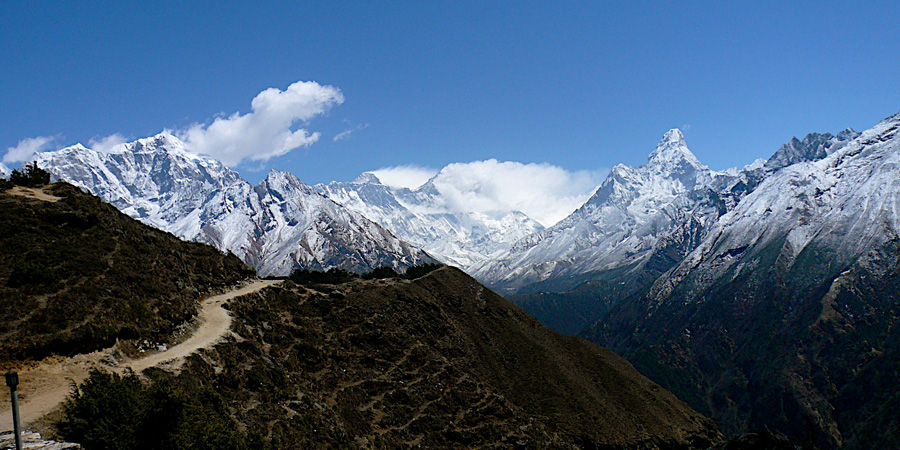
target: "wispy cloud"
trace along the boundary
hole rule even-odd
[[[115,147],[128,142],[128,139],[119,133],[115,133],[104,137],[96,137],[89,140],[88,147],[96,151],[107,153]]]
[[[37,137],[22,139],[15,147],[8,147],[1,162],[9,164],[24,162],[30,160],[32,155],[37,152],[49,150],[51,146],[60,136],[39,136]]]
[[[370,124],[366,123],[344,131],[334,136],[333,139],[334,142],[347,138],[353,132],[367,128]]]
[[[244,161],[265,161],[273,157],[283,155],[297,148],[311,145],[321,137],[319,132],[311,132],[297,125],[327,112],[334,106],[343,103],[344,98],[338,87],[324,86],[312,81],[299,81],[292,84],[285,90],[270,88],[259,93],[251,102],[251,112],[244,114],[236,112],[226,117],[218,117],[208,124],[195,124],[176,133],[190,151],[211,156],[230,166],[235,166]]]
[[[438,170],[430,168],[412,165],[402,165],[404,166],[387,167],[372,171],[381,182],[383,184],[388,186],[413,189],[421,186],[431,178],[438,173]]]

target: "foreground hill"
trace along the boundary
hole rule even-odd
[[[197,312],[199,298],[206,293],[254,276],[254,272],[234,256],[224,254],[209,246],[181,241],[173,235],[139,223],[99,199],[67,184],[57,184],[25,191],[20,187],[0,193],[0,361],[38,358],[52,354],[70,355],[109,346],[117,339],[134,339],[162,341],[180,325],[190,320]]]
[[[152,371],[151,377],[188,392],[216,391],[240,427],[268,437],[273,448],[388,448],[421,446],[427,448],[705,448],[720,436],[711,422],[638,373],[630,364],[609,351],[579,339],[558,335],[457,269],[443,268],[416,280],[358,280],[338,285],[299,286],[289,282],[234,301],[230,306],[234,316],[233,337],[213,349],[191,357],[180,374]]]

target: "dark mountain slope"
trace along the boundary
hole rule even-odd
[[[254,272],[232,255],[226,255],[209,246],[181,241],[174,236],[135,221],[99,199],[67,184],[58,183],[44,188],[42,193],[61,198],[53,202],[0,191],[0,361],[38,358],[52,354],[67,355],[94,350],[111,344],[118,338],[160,340],[194,316],[201,295],[252,276]]]
[[[189,391],[211,387],[226,398],[236,420],[270,438],[274,448],[388,448],[421,446],[427,448],[705,448],[719,436],[711,422],[638,373],[630,364],[609,351],[579,339],[552,333],[529,316],[457,269],[443,268],[414,281],[382,280],[319,286],[313,290],[288,283],[232,302],[237,337],[189,360],[185,370],[171,381]],[[158,371],[155,377],[174,377]]]
[[[713,226],[706,239],[678,265],[654,283],[647,295],[625,299],[613,307],[585,336],[626,356],[641,372],[665,386],[702,412],[709,412],[730,433],[766,427],[820,448],[897,448],[900,443],[897,388],[900,383],[898,319],[900,315],[900,142],[900,114],[890,117],[821,160],[788,166],[767,178]]]

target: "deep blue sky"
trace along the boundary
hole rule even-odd
[[[667,128],[683,127],[689,146],[701,160],[717,170],[770,155],[781,143],[811,131],[836,132],[848,126],[861,130],[900,110],[900,2],[616,2],[331,2],[186,2],[182,0],[145,2],[0,1],[0,151],[28,137],[55,135],[60,146],[117,133],[136,138],[211,120],[217,114],[248,113],[251,99],[268,87],[283,89],[298,79],[339,87],[346,101],[303,127],[323,134],[319,142],[262,163],[247,163],[237,167],[248,180],[257,181],[269,166],[291,171],[309,183],[351,179],[364,170],[404,164],[439,167],[448,163],[488,159],[551,163],[570,170],[595,170],[619,163],[641,165]],[[345,140],[332,141],[334,135],[360,126]]]

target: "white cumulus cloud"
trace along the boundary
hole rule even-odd
[[[234,113],[227,117],[220,117],[207,124],[195,124],[177,133],[190,151],[211,156],[230,166],[234,166],[246,160],[255,161],[264,161],[303,146],[308,146],[317,141],[321,134],[317,132],[311,133],[299,125],[330,110],[334,106],[343,102],[344,98],[340,90],[332,86],[324,86],[312,81],[299,81],[292,84],[285,90],[270,88],[259,93],[251,102],[251,112],[246,114]]]
[[[387,167],[372,171],[370,172],[376,175],[382,184],[393,187],[414,189],[421,186],[439,172],[435,169],[411,165],[402,165],[404,166]]]
[[[474,212],[499,216],[514,211],[522,212],[545,226],[550,226],[564,218],[586,202],[599,185],[606,171],[571,171],[546,163],[534,163],[504,162],[490,160],[450,164],[435,174],[434,170],[413,166],[402,166],[379,169],[373,172],[383,183],[390,186],[416,188],[432,177],[434,186],[441,195],[434,207],[453,213],[467,213]]]
[[[115,133],[104,137],[94,138],[90,139],[88,147],[96,151],[107,153],[115,147],[128,142],[128,139],[119,133]]]
[[[454,211],[478,212],[487,214],[520,211],[546,226],[552,225],[566,217],[583,204],[597,188],[602,179],[603,172],[581,171],[572,172],[547,163],[539,163],[500,162],[494,159],[482,161],[451,164],[443,168],[435,178],[434,185],[445,199],[447,207]]]
[[[8,147],[3,157],[2,162],[7,164],[24,162],[30,160],[32,155],[37,152],[41,152],[49,149],[51,145],[57,138],[52,136],[38,136],[40,137],[27,138],[22,140],[14,147]]]

